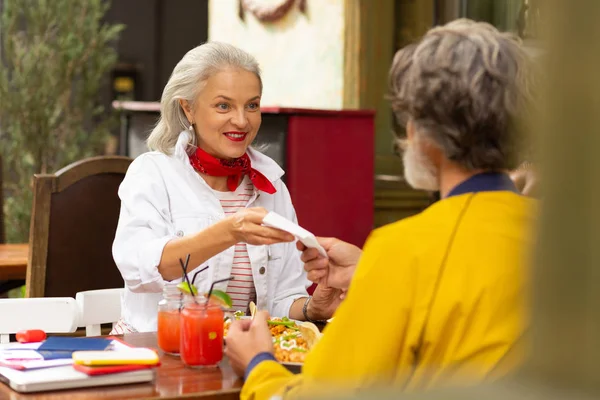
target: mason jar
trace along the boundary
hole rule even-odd
[[[180,355],[182,360],[186,366],[198,368],[203,367],[214,367],[222,360],[223,352],[224,312],[222,306],[213,302],[206,303],[206,297],[202,296],[187,296],[183,309],[181,313],[181,328]]]
[[[165,353],[173,355],[179,355],[180,351],[180,314],[182,310],[184,296],[177,287],[177,284],[171,283],[165,283],[163,290],[163,296],[158,305],[157,334],[158,346]]]

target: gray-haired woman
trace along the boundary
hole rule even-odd
[[[256,299],[258,309],[267,309],[273,316],[288,316],[294,319],[324,319],[330,312],[319,308],[320,301],[311,302],[306,290],[309,284],[291,235],[262,225],[262,220],[268,211],[274,211],[291,220],[296,218],[289,193],[281,178],[284,172],[274,161],[250,147],[261,125],[260,105],[262,85],[258,63],[251,55],[229,44],[210,42],[190,50],[176,66],[164,90],[161,101],[161,118],[147,140],[151,151],[140,156],[132,163],[119,190],[122,203],[120,217],[113,246],[113,256],[125,282],[125,291],[122,302],[122,317],[114,332],[156,330],[157,308],[165,282],[179,282],[182,275],[179,259],[191,254],[189,269],[190,275],[197,269],[207,266],[211,267],[199,275],[197,285],[200,293],[206,292],[213,281],[233,275],[235,280],[217,286],[232,296],[234,308],[245,311],[250,301]]]

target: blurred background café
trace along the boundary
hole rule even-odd
[[[72,298],[76,309],[71,319],[50,314],[53,304],[41,309],[40,329],[77,337],[107,335],[120,317],[120,295],[125,283],[111,253],[121,206],[117,191],[133,159],[148,151],[146,139],[159,119],[161,95],[177,62],[191,49],[208,41],[223,41],[245,50],[258,59],[262,72],[261,127],[254,144],[285,171],[284,179],[301,226],[318,236],[335,237],[361,248],[372,230],[420,213],[439,199],[438,193],[413,189],[406,183],[393,132],[402,131],[388,103],[389,71],[395,52],[423,36],[431,28],[464,17],[519,35],[527,51],[557,85],[546,86],[539,106],[556,111],[533,119],[533,150],[510,175],[523,193],[540,199],[541,210],[531,264],[535,272],[531,283],[533,350],[519,379],[499,386],[426,398],[517,398],[527,392],[542,398],[598,398],[600,377],[595,361],[600,357],[600,275],[598,271],[600,230],[599,201],[600,163],[595,148],[598,143],[600,42],[600,1],[469,0],[0,0],[0,333],[14,342],[13,328],[35,306],[14,301],[36,298]],[[182,396],[238,398],[243,383],[227,365],[217,372],[185,369],[178,360],[164,356],[153,383],[102,389],[105,398],[175,398]],[[132,338],[131,345],[158,348],[155,333]],[[0,383],[0,398],[21,398],[14,392]],[[101,389],[85,389],[72,395],[92,398]],[[99,290],[110,290],[96,299],[77,294]]]

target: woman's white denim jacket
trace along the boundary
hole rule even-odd
[[[164,246],[174,238],[197,232],[225,218],[221,204],[209,186],[191,167],[186,149],[191,136],[188,131],[182,131],[171,157],[159,152],[150,152],[141,155],[133,161],[118,191],[121,202],[120,216],[113,247],[113,257],[124,279],[125,289],[122,299],[122,320],[137,331],[156,331],[157,305],[162,297],[162,290],[165,283],[157,268],[160,262]],[[258,309],[267,309],[272,316],[288,316],[290,306],[295,299],[307,296],[308,280],[294,242],[264,246],[247,245],[256,292]],[[266,176],[274,185],[277,191],[273,195],[255,190],[246,207],[263,207],[296,222],[296,216],[289,193],[281,178],[284,172],[272,159],[250,148],[248,152],[253,167]],[[188,275],[191,279],[197,269],[207,266],[211,267],[197,275],[196,282],[200,293],[207,292],[212,282],[230,276],[234,253],[234,246],[198,265],[188,265]],[[227,281],[216,285],[216,289],[226,290]],[[180,279],[171,282],[179,283]]]

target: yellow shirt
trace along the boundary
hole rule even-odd
[[[402,390],[422,390],[437,386],[475,383],[503,376],[519,364],[523,356],[522,339],[525,329],[527,281],[526,260],[530,243],[535,201],[508,191],[492,191],[458,195],[441,200],[420,214],[374,231],[367,242],[346,299],[337,311],[334,320],[326,328],[322,339],[307,357],[302,374],[294,376],[273,360],[262,362],[252,370],[242,390],[242,399],[267,399],[276,393],[286,398],[314,392],[322,395],[333,389],[338,395],[342,387],[349,390],[390,384]]]

